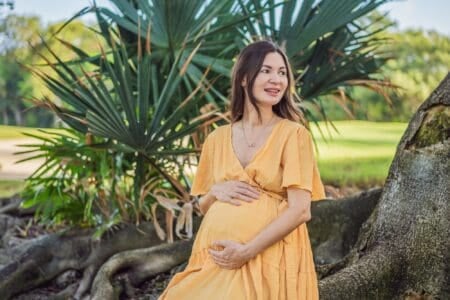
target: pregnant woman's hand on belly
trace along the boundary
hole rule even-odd
[[[238,269],[250,260],[252,256],[248,249],[246,245],[236,242],[229,240],[220,240],[213,243],[212,247],[208,250],[212,258],[217,265],[222,268],[227,269]]]
[[[252,186],[247,183],[240,181],[231,180],[219,183],[213,185],[209,193],[214,196],[218,201],[229,203],[237,206],[241,205],[240,201],[251,202],[254,200],[258,199],[260,193],[256,188]]]

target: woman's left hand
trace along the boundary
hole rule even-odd
[[[220,267],[226,269],[235,269],[239,268],[250,260],[252,256],[247,246],[243,244],[229,240],[220,240],[214,242],[212,246],[215,249],[209,249],[209,252],[215,263]],[[220,250],[214,250],[216,249],[222,249]]]

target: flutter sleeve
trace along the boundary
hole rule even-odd
[[[194,178],[190,193],[190,195],[194,196],[206,194],[210,189],[214,182],[213,169],[213,145],[211,135],[208,135],[204,142],[201,152],[200,158]]]
[[[293,187],[303,189],[310,191],[312,200],[319,200],[325,198],[324,186],[321,180],[320,175],[314,155],[312,138],[308,130],[302,126],[293,132],[288,138],[283,150],[282,159],[281,163],[283,168],[282,185],[283,188]]]

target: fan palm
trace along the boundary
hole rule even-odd
[[[231,61],[240,49],[253,40],[263,38],[269,38],[284,46],[296,73],[296,80],[299,95],[308,102],[316,105],[325,120],[326,114],[317,98],[324,95],[334,95],[346,87],[360,85],[380,91],[383,86],[390,86],[388,81],[383,81],[374,76],[386,60],[386,56],[377,51],[379,44],[383,41],[376,38],[376,33],[386,28],[376,28],[371,24],[363,26],[358,20],[388,0],[376,0],[366,1],[356,0],[334,1],[330,0],[278,1],[274,0],[194,1],[175,1],[155,0],[127,1],[111,0],[121,13],[116,13],[106,8],[94,8],[104,24],[104,15],[123,32],[127,34],[129,42],[135,40],[139,30],[139,15],[146,16],[144,25],[154,24],[151,31],[156,40],[152,39],[152,47],[170,57],[183,45],[195,52],[187,76],[195,81],[203,68],[212,64],[212,72],[228,77],[230,73]],[[229,85],[227,80],[225,84],[217,84],[206,99],[215,105],[224,106]],[[203,32],[202,24],[207,25],[209,30]],[[312,117],[309,111],[302,106],[305,113]]]
[[[87,72],[82,67],[79,75],[70,64],[61,61],[54,55],[57,64],[48,63],[56,71],[57,79],[37,70],[31,70],[47,84],[51,91],[65,103],[65,107],[56,105],[48,99],[34,100],[37,104],[50,108],[64,121],[79,132],[108,139],[103,145],[127,153],[134,153],[131,164],[134,164],[134,207],[138,212],[135,217],[139,221],[139,213],[142,209],[141,192],[145,182],[150,181],[149,174],[156,176],[145,169],[149,163],[158,176],[169,182],[182,198],[188,199],[188,194],[180,183],[166,167],[168,163],[177,163],[176,157],[183,154],[191,153],[192,149],[182,145],[183,138],[192,134],[203,122],[211,117],[212,113],[207,113],[195,119],[186,118],[186,114],[192,110],[209,88],[201,78],[189,94],[180,94],[180,84],[185,74],[178,69],[178,64],[183,56],[183,52],[179,53],[174,62],[161,87],[154,84],[160,80],[160,75],[154,72],[153,57],[148,42],[145,52],[130,58],[123,43],[116,43],[107,54],[104,50],[97,61],[103,72]],[[184,68],[190,64],[186,59],[183,63]],[[39,176],[45,175],[40,171]],[[177,106],[172,106],[175,101]]]
[[[132,196],[137,219],[142,206],[142,193],[150,191],[148,187],[174,189],[180,199],[190,199],[185,189],[190,186],[184,175],[183,163],[176,156],[192,152],[192,140],[197,149],[201,138],[194,134],[200,125],[208,125],[215,121],[223,122],[228,117],[220,113],[227,104],[230,68],[238,51],[254,39],[269,38],[284,46],[293,65],[299,94],[308,102],[316,103],[319,96],[337,93],[341,88],[355,84],[377,85],[373,75],[385,60],[376,53],[375,29],[359,24],[357,20],[387,0],[300,1],[214,0],[171,1],[163,0],[136,0],[130,1],[110,0],[117,10],[94,6],[79,13],[95,12],[100,34],[110,46],[97,56],[90,56],[72,44],[61,41],[80,57],[78,62],[62,62],[54,55],[55,64],[48,63],[58,72],[54,78],[44,73],[36,72],[64,104],[59,106],[47,99],[39,102],[53,109],[68,125],[81,132],[104,138],[109,146],[134,155],[131,162],[134,167],[134,192]],[[92,72],[85,71],[84,62],[95,66]],[[162,178],[162,184],[153,186],[154,178]],[[301,102],[299,106],[311,117]]]

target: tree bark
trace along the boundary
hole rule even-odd
[[[0,294],[3,299],[8,299],[14,295],[31,289],[49,281],[66,270],[84,270],[85,278],[80,285],[77,292],[80,297],[89,290],[93,278],[103,263],[113,255],[123,251],[149,247],[160,244],[162,241],[158,238],[152,224],[144,223],[138,227],[127,225],[98,241],[92,238],[93,230],[73,230],[40,238],[13,261],[0,270]]]
[[[312,219],[307,225],[313,250],[316,265],[328,265],[340,262],[356,243],[359,231],[363,223],[368,219],[379,200],[382,190],[381,188],[375,188],[347,198],[335,200],[323,200],[312,203],[311,209]]]
[[[328,267],[328,274],[319,282],[321,299],[389,299],[404,298],[410,295],[423,298],[450,299],[449,263],[450,237],[449,233],[450,217],[449,203],[450,197],[450,166],[449,162],[450,150],[450,73],[427,100],[421,105],[411,121],[399,144],[378,204],[366,223],[362,227],[357,242],[342,262]]]
[[[105,263],[97,273],[91,289],[91,300],[115,299],[119,298],[110,281],[113,275],[123,268],[132,269],[128,271],[132,275],[131,279],[136,287],[139,283],[144,279],[162,272],[166,271],[172,267],[186,261],[189,257],[192,244],[192,240],[184,240],[169,244],[164,244],[154,247],[123,252],[115,255]]]

